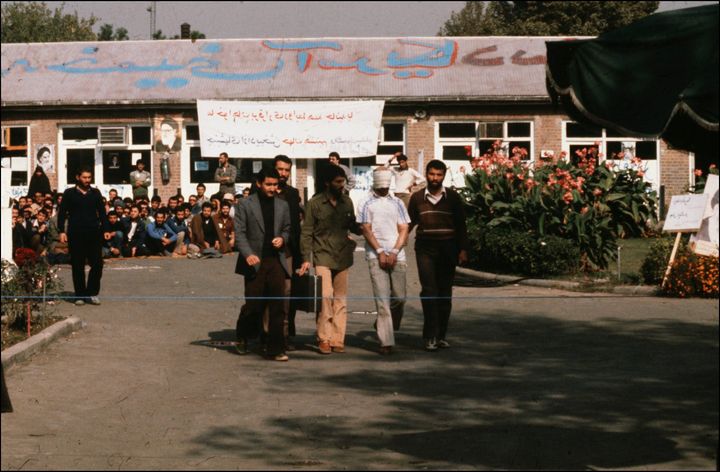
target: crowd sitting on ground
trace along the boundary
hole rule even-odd
[[[220,257],[235,250],[235,232],[233,220],[235,204],[243,198],[243,194],[214,194],[208,197],[205,193],[207,187],[201,183],[196,186],[197,193],[189,196],[186,201],[182,194],[173,195],[165,202],[158,196],[154,196],[149,200],[143,196],[120,198],[116,189],[111,189],[107,198],[103,199],[110,226],[110,238],[103,242],[103,258],[119,258],[159,256],[198,258],[207,257]],[[62,200],[62,193],[52,192],[49,187],[41,189],[34,188],[32,180],[28,196],[20,197],[12,202],[12,225],[13,253],[19,248],[30,248],[53,264],[65,264],[70,262],[69,248],[67,242],[61,242],[57,211]]]

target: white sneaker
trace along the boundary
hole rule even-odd
[[[92,304],[93,305],[100,305],[101,303],[98,297],[97,296],[93,296],[89,298],[88,303]]]
[[[82,299],[76,299],[74,303],[77,306],[83,306],[85,303],[86,302]]]
[[[425,342],[425,350],[428,351],[435,351],[439,348],[434,337],[430,339],[426,339]]]
[[[451,347],[449,342],[448,342],[444,339],[442,339],[436,342],[439,348],[443,348],[444,349],[449,348]]]

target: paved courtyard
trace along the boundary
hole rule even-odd
[[[523,286],[481,287],[459,282],[449,336],[453,348],[430,354],[421,349],[422,318],[416,269],[410,256],[409,300],[395,355],[380,357],[372,328],[374,306],[367,268],[360,251],[350,275],[350,312],[346,354],[319,355],[314,346],[314,315],[298,313],[298,349],[287,363],[270,362],[253,353],[242,357],[229,348],[208,341],[233,341],[243,279],[233,273],[235,257],[200,261],[155,258],[109,262],[104,270],[101,306],[59,304],[57,310],[83,318],[88,326],[6,373],[15,413],[2,415],[2,469],[608,469],[715,469],[718,438],[718,301],[632,297],[577,293]],[[68,265],[60,271],[68,289],[72,287]]]

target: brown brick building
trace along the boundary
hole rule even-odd
[[[218,156],[202,156],[196,100],[278,101],[381,100],[385,102],[376,155],[346,160],[359,179],[357,196],[368,188],[367,173],[371,166],[385,161],[394,151],[404,151],[413,167],[422,168],[430,159],[445,159],[450,169],[446,184],[463,185],[463,174],[469,167],[464,147],[471,146],[476,153],[498,139],[507,147],[525,146],[532,161],[546,151],[569,153],[598,142],[603,156],[633,154],[645,159],[648,178],[657,190],[664,186],[666,201],[692,184],[695,155],[669,149],[664,142],[618,136],[608,130],[586,127],[572,122],[552,105],[545,89],[545,41],[559,38],[517,37],[455,38],[310,39],[183,41],[135,41],[96,43],[2,44],[2,166],[12,168],[12,194],[26,193],[29,176],[45,147],[53,156],[45,166],[52,185],[60,191],[74,183],[74,171],[84,163],[95,168],[95,183],[105,195],[113,187],[123,196],[131,196],[128,174],[140,158],[152,172],[152,191],[164,199],[180,191],[187,197],[200,181],[207,184],[210,194],[218,189],[212,178]],[[311,188],[318,168],[323,164],[299,155],[290,155],[294,159],[293,184],[302,189]],[[177,141],[169,151],[170,176],[166,183],[161,179],[159,146],[164,122]],[[231,156],[239,170],[235,190],[248,186],[261,158]]]

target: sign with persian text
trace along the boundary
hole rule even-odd
[[[198,100],[197,105],[202,153],[203,157],[218,157],[221,152],[227,152],[230,158],[273,158],[280,153],[293,158],[327,158],[330,151],[338,152],[342,158],[364,157],[376,155],[384,101],[355,101],[263,102]]]
[[[718,241],[720,233],[719,196],[719,179],[718,175],[708,175],[704,191],[704,193],[707,197],[706,207],[701,226],[698,232],[690,238],[690,246],[693,251],[700,255],[718,257],[719,253],[719,249]]]
[[[670,232],[695,232],[700,229],[706,208],[707,195],[703,194],[689,194],[685,195],[677,195],[672,197],[670,207],[664,223],[663,231]]]

